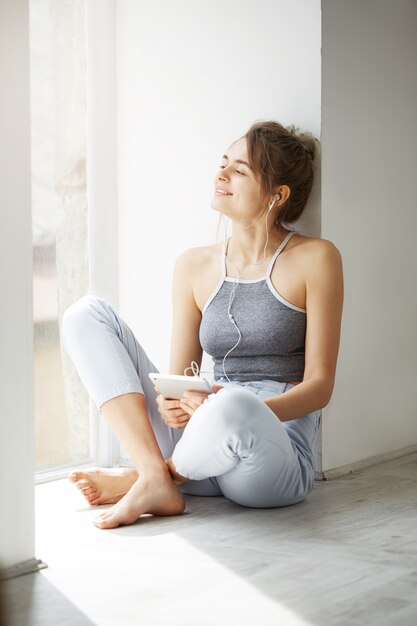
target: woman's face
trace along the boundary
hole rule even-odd
[[[242,138],[233,143],[222,158],[219,168],[214,180],[214,194],[211,207],[232,219],[251,219],[258,215],[261,205],[261,185],[255,178],[253,171],[249,168],[247,154],[246,139]]]

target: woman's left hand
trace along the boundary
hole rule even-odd
[[[184,412],[191,416],[198,407],[205,402],[210,394],[209,392],[185,391],[180,401],[180,406]],[[213,390],[214,394],[224,387],[217,385],[212,385]]]

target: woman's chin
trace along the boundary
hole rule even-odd
[[[222,216],[223,216],[227,218],[231,219],[229,214],[220,208],[218,207],[212,207],[214,206],[210,207],[215,211],[217,211],[221,217]]]
[[[220,213],[224,213],[224,212],[221,207],[219,207],[215,201],[213,201],[210,203],[210,207],[214,210],[219,212]]]
[[[215,198],[211,201],[210,206],[211,208],[221,214],[225,215],[227,217],[229,213],[221,203],[217,201],[219,199]]]

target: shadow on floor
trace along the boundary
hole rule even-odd
[[[2,622],[0,619],[0,626],[44,626],[48,625],[71,626],[93,626],[92,622],[85,616],[50,582],[38,572],[20,576],[2,582],[0,590],[0,606],[2,610]]]
[[[88,507],[65,481],[38,485],[39,533],[39,554],[51,567],[44,572],[64,591],[71,590],[72,598],[79,597],[84,611],[99,624],[116,626],[141,623],[151,626],[210,626],[214,624],[280,626],[375,626],[409,625],[417,622],[417,601],[415,597],[417,550],[415,531],[417,520],[417,452],[330,481],[318,482],[305,501],[292,506],[273,509],[249,509],[221,497],[185,496],[187,506],[183,515],[172,517],[141,516],[136,524],[105,531],[96,530],[91,521],[110,507]]]
[[[187,507],[183,515],[176,518],[141,517],[135,525],[111,530],[112,534],[127,537],[136,534],[149,537],[173,531],[180,537],[243,579],[279,606],[288,609],[298,623],[321,624],[368,624],[417,623],[417,606],[415,598],[417,543],[409,541],[417,520],[415,496],[417,485],[417,454],[412,454],[329,481],[317,482],[312,493],[300,504],[274,509],[248,509],[220,497],[209,498],[185,495]]]

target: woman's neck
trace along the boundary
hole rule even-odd
[[[282,227],[270,229],[268,235],[268,243],[265,230],[260,230],[246,229],[238,225],[234,225],[227,247],[227,258],[237,265],[241,269],[252,265],[259,264],[271,258],[287,235],[288,231]]]

